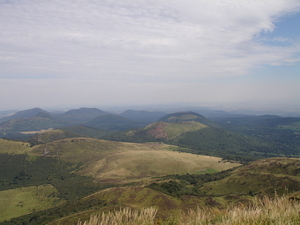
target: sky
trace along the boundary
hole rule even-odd
[[[118,0],[0,0],[0,110],[54,107],[66,108],[117,105],[126,105],[167,104],[181,102],[196,104],[222,104],[245,103],[278,104],[287,103],[299,105],[300,85],[300,0]]]

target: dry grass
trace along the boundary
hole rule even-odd
[[[16,141],[7,140],[3,139],[0,139],[0,154],[6,153],[9,154],[24,154],[26,151],[27,153],[31,151],[30,144],[26,142]]]
[[[147,208],[140,211],[136,210],[133,210],[129,208],[125,208],[118,211],[117,211],[105,213],[98,215],[91,216],[90,220],[86,222],[78,222],[78,224],[76,225],[151,225],[155,219],[155,218],[157,211],[155,208]]]
[[[254,199],[253,204],[247,206],[243,205],[237,206],[232,208],[224,209],[211,208],[191,210],[186,213],[182,213],[178,218],[171,218],[166,221],[158,221],[155,217],[157,211],[153,208],[145,209],[141,211],[135,211],[127,208],[120,211],[100,215],[91,217],[90,221],[83,223],[78,222],[78,225],[100,225],[117,224],[122,225],[133,224],[131,225],[140,224],[158,224],[165,225],[169,224],[178,225],[242,225],[266,225],[264,224],[289,225],[300,224],[300,215],[299,211],[300,207],[300,203],[295,201],[291,201],[286,197],[276,197],[272,199],[268,197]]]
[[[276,197],[272,199],[266,196],[261,199],[259,198],[254,198],[253,204],[248,206],[242,205],[234,207],[230,209],[224,210],[220,210],[215,208],[211,209],[204,209],[190,210],[186,215],[181,216],[181,221],[177,224],[192,225],[212,224],[227,225],[255,225],[274,224],[279,225],[296,224],[300,224],[300,213],[299,215],[300,204],[299,202],[291,201],[285,196],[281,197]]]
[[[177,174],[194,173],[200,170],[205,170],[209,168],[219,171],[228,169],[241,165],[236,163],[217,163],[222,159],[215,157],[195,155],[188,153],[182,153],[173,151],[161,150],[154,150],[150,149],[146,150],[142,149],[133,149],[125,152],[115,153],[96,161],[88,163],[86,167],[79,172],[82,174],[92,176],[98,180],[102,181],[106,180],[123,181],[129,182],[130,180],[143,179],[147,177],[160,176],[171,174]]]

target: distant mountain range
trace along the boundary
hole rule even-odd
[[[166,114],[161,112],[152,112],[133,110],[127,110],[120,114],[114,114],[94,108],[85,108],[75,109],[59,114],[52,114],[40,108],[34,108],[27,110],[21,111],[2,119],[0,126],[0,137],[5,138],[14,138],[26,140],[36,132],[49,129],[61,129],[80,136],[105,139],[110,140],[142,143],[145,142],[155,142],[159,141],[180,146],[190,150],[181,150],[201,154],[214,155],[237,160],[242,159],[252,160],[262,157],[283,156],[287,156],[297,155],[300,150],[300,138],[298,138],[300,131],[300,118],[288,117],[281,117],[272,115],[258,116],[237,116],[229,115],[221,117],[215,118],[213,121],[200,114],[189,111]],[[33,140],[32,143],[39,143]]]
[[[57,118],[70,123],[84,123],[88,122],[97,117],[100,116],[105,115],[110,113],[108,113],[96,108],[81,108],[79,109],[73,109],[66,112],[60,115],[57,115]]]
[[[21,134],[18,132],[31,131],[36,131],[66,127],[81,125],[95,129],[108,131],[112,130],[119,131],[125,130],[131,128],[142,127],[147,125],[151,122],[155,121],[165,114],[160,112],[152,112],[128,110],[118,115],[103,111],[96,108],[87,108],[73,109],[63,113],[55,114],[39,108],[35,108],[17,112],[15,114],[5,117],[0,120],[0,137],[11,138],[18,137],[25,134]],[[92,131],[86,133],[96,133]],[[103,132],[99,135],[102,136]]]
[[[160,112],[151,112],[140,110],[126,110],[126,111],[120,114],[122,116],[126,118],[144,123],[152,123],[157,121],[161,118],[167,114],[168,113]]]

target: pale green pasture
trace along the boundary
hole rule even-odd
[[[63,204],[61,203],[65,202],[54,196],[56,196],[58,192],[52,185],[39,185],[41,186],[36,186],[19,188],[2,191],[0,193],[0,200],[1,198],[0,207],[0,222],[3,221],[8,220],[12,218],[24,215],[37,211],[43,210],[56,205]]]
[[[6,153],[9,154],[24,154],[26,151],[27,153],[31,151],[30,144],[26,142],[16,141],[7,140],[3,139],[0,139],[0,154]]]

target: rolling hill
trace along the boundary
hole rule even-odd
[[[86,138],[69,138],[34,147],[31,152],[37,155],[55,158],[73,164],[80,165],[80,169],[76,171],[79,174],[94,177],[97,181],[114,183],[117,182],[130,182],[155,176],[159,176],[174,173],[182,174],[187,172],[191,173],[208,168],[213,168],[218,171],[230,168],[239,165],[230,163],[221,164],[217,163],[222,159],[216,157],[200,156],[187,153],[182,153],[175,151],[178,147],[164,144],[152,143],[139,144],[135,143],[116,142]]]
[[[165,144],[151,143],[140,144],[116,142],[87,138],[67,138],[31,147],[30,148],[28,143],[4,140],[0,139],[1,149],[0,165],[2,173],[0,175],[0,195],[6,195],[6,190],[12,190],[12,197],[6,200],[6,204],[14,204],[14,196],[23,196],[20,204],[12,206],[16,211],[7,215],[8,209],[0,204],[0,217],[5,214],[5,218],[11,218],[28,213],[28,210],[37,210],[34,204],[42,204],[41,209],[51,207],[62,204],[66,200],[70,202],[109,186],[129,184],[134,182],[138,185],[143,185],[147,184],[152,180],[154,176],[160,176],[170,174],[179,174],[194,173],[211,169],[217,172],[240,165],[235,163],[220,163],[220,158],[181,153],[176,151],[177,147]],[[63,133],[56,131],[49,131],[47,135],[41,139],[45,138],[46,142],[51,140],[51,134]],[[40,189],[41,193],[36,197],[39,199],[32,199],[32,190]],[[51,185],[43,192],[43,184]],[[20,189],[27,186],[30,189]],[[49,191],[53,194],[44,194]],[[20,207],[24,210],[16,210]]]
[[[7,121],[15,119],[24,118],[28,118],[36,116],[37,114],[41,112],[48,113],[48,112],[42,109],[38,108],[33,108],[31,109],[25,110],[17,112],[14,114],[10,116],[4,117],[0,119],[0,124]]]
[[[169,123],[179,123],[189,121],[193,121],[204,124],[205,125],[213,127],[219,127],[219,125],[203,116],[197,113],[193,112],[178,112],[174,113],[168,114],[159,119],[158,121],[161,121]]]
[[[63,127],[59,129],[66,131],[67,131],[78,134],[78,135],[83,137],[98,138],[100,139],[107,135],[111,134],[114,131],[103,130],[87,126],[81,125],[75,125],[73,126]]]
[[[63,139],[68,138],[75,137],[79,137],[81,136],[73,132],[61,130],[46,130],[48,131],[43,131],[36,134],[31,138],[27,141],[31,144],[31,146],[43,144],[49,143],[54,141]]]
[[[81,108],[79,109],[73,109],[66,112],[57,116],[58,119],[71,123],[85,123],[90,121],[99,116],[105,115],[108,114],[108,113],[96,108]]]
[[[47,221],[49,225],[68,224],[74,224],[79,220],[84,221],[89,219],[90,215],[101,214],[105,212],[127,207],[134,209],[141,209],[155,206],[158,211],[156,219],[162,221],[179,216],[180,212],[187,212],[191,210],[202,209],[202,213],[219,213],[223,215],[230,210],[239,206],[241,211],[244,208],[251,210],[255,202],[259,202],[262,204],[267,204],[266,198],[262,198],[266,193],[270,196],[275,196],[275,190],[280,197],[283,193],[290,199],[296,198],[299,194],[300,183],[298,167],[300,162],[299,159],[279,158],[272,158],[272,159],[256,161],[246,166],[240,167],[232,171],[210,175],[208,174],[199,175],[195,174],[173,175],[157,178],[153,184],[158,185],[161,189],[153,189],[153,186],[136,185],[132,186],[114,187],[101,190],[73,202],[50,209],[46,211],[37,212],[27,216],[19,217],[23,221],[36,221],[40,223]],[[297,191],[294,193],[288,193],[287,189]],[[59,218],[55,212],[59,212],[63,216]],[[201,215],[191,214],[190,217],[195,217]],[[182,195],[174,195],[174,193],[180,193],[182,191]],[[194,182],[200,181],[200,186]],[[194,190],[189,193],[185,192],[189,190]],[[249,176],[248,174],[255,174],[255,176]],[[269,205],[265,210],[270,210]],[[211,221],[205,224],[213,224]],[[260,197],[257,200],[254,196]],[[241,212],[237,210],[236,213]]]
[[[0,126],[0,132],[8,132],[6,131],[14,132],[35,131],[45,130],[51,128],[56,128],[66,126],[69,124],[67,123],[59,120],[55,118],[44,112],[41,112],[36,115],[32,117],[27,118],[23,118],[13,119],[3,123]]]
[[[99,116],[95,118],[84,125],[86,125],[95,128],[105,130],[114,130],[119,131],[128,129],[136,127],[140,127],[144,125],[140,122],[133,120],[117,115],[112,114],[109,114],[105,115]]]
[[[253,162],[246,166],[237,169],[229,176],[221,180],[214,182],[208,183],[201,189],[209,195],[215,196],[224,195],[240,195],[240,196],[249,194],[254,195],[269,195],[267,196],[275,195],[275,192],[280,195],[290,193],[294,194],[294,192],[300,191],[300,160],[295,158],[270,158]]]
[[[223,129],[217,128],[215,124],[213,127],[197,122],[198,121],[202,121],[208,124],[212,123],[204,117],[195,113],[187,112],[185,113],[168,114],[157,122],[140,129],[125,131],[119,133],[115,133],[106,137],[109,140],[121,141],[138,142],[160,141],[166,143],[180,146],[188,149],[187,151],[198,154],[203,154],[221,157],[232,160],[245,161],[249,161],[265,157],[286,156],[299,155],[299,150],[288,148],[282,144],[275,144],[270,140],[266,140],[261,138]],[[172,123],[163,121],[173,121]]]
[[[143,122],[133,120],[120,116],[109,114],[97,116],[86,123],[88,119],[99,113],[98,109],[83,108],[69,113],[69,121],[84,124],[36,133],[30,143],[0,139],[0,200],[0,224],[6,225],[19,224],[72,224],[89,219],[90,215],[127,207],[139,210],[146,207],[156,207],[157,211],[156,223],[161,224],[167,217],[176,218],[182,212],[197,210],[197,206],[203,209],[210,209],[209,213],[222,211],[224,216],[229,207],[238,205],[253,206],[252,201],[267,196],[284,195],[291,200],[300,200],[300,159],[277,157],[288,155],[295,157],[299,155],[298,141],[300,122],[297,118],[283,118],[269,115],[260,117],[235,118],[231,115],[219,125],[196,113],[190,112],[173,113],[162,117],[159,121],[145,126]],[[46,112],[42,111],[28,118],[16,118],[2,123],[4,133],[16,130],[37,131],[47,126],[69,124]],[[134,111],[127,114],[146,117],[147,113]],[[102,140],[83,136],[105,137],[110,140]],[[252,161],[259,158],[263,159]]]

